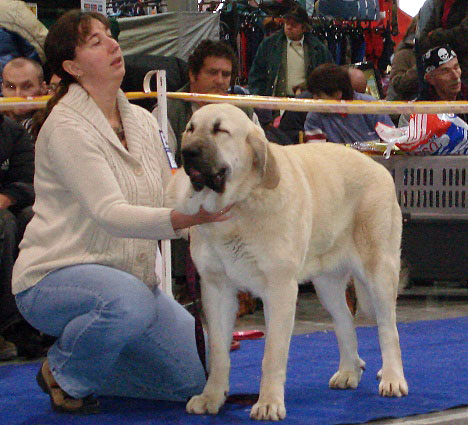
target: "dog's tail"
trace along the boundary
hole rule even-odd
[[[357,301],[356,310],[356,315],[363,316],[369,319],[375,320],[375,313],[371,299],[368,291],[360,280],[353,276],[352,284],[352,288],[353,286],[355,292]],[[348,289],[348,291],[352,291],[352,289]]]
[[[375,321],[375,313],[373,305],[368,291],[362,282],[357,278],[353,276],[352,284],[354,288],[356,295],[357,302],[356,311],[356,315],[361,315],[367,318]],[[409,269],[406,264],[402,261],[399,277],[397,292],[399,294],[408,286],[409,278]]]
[[[405,289],[409,287],[410,281],[409,283],[410,277],[410,269],[409,265],[406,260],[403,258],[401,260],[401,265],[399,277],[398,294],[399,294]]]

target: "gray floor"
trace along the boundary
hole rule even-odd
[[[430,320],[468,316],[468,289],[466,284],[439,283],[432,287],[421,287],[404,290],[397,301],[397,322],[410,322],[422,320]],[[294,334],[300,334],[334,329],[329,315],[320,304],[314,292],[304,292],[299,294],[296,316]],[[420,425],[468,425],[468,408],[460,408],[426,415],[413,416],[402,419],[373,421],[368,423],[385,425],[389,424]],[[236,330],[243,330],[254,329],[265,330],[264,324],[263,313],[261,309],[253,314],[244,316],[236,321]],[[375,325],[369,321],[357,318],[355,323],[359,326]]]

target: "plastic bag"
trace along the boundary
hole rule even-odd
[[[413,154],[432,155],[468,155],[468,124],[454,114],[411,114],[408,127],[396,128],[390,127],[382,123],[377,123],[375,129],[380,138],[388,145],[384,155],[388,158],[392,149],[395,145],[402,151]]]

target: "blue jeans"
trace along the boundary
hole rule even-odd
[[[204,371],[196,349],[193,317],[179,304],[156,288],[153,292],[142,282],[130,274],[113,268],[95,264],[84,264],[63,268],[52,272],[30,289],[17,294],[16,299],[19,310],[29,323],[44,333],[59,337],[48,353],[50,369],[61,388],[75,398],[81,398],[90,394],[145,398],[163,400],[184,401],[193,395],[201,392],[205,383]]]

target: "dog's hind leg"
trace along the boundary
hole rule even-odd
[[[209,377],[202,394],[192,397],[186,408],[187,412],[198,414],[216,414],[224,403],[229,391],[229,383],[230,361],[229,353],[233,328],[238,307],[237,292],[234,288],[227,284],[211,281],[206,274],[202,279],[202,298],[203,308],[208,327],[209,349]]]
[[[380,375],[379,393],[383,396],[392,396],[399,397],[408,394],[408,386],[404,377],[398,331],[396,324],[396,303],[400,274],[400,250],[402,221],[401,212],[394,196],[394,191],[392,186],[391,196],[387,196],[387,202],[385,207],[385,192],[380,189],[368,193],[367,197],[363,199],[361,207],[362,213],[356,217],[357,222],[355,236],[356,246],[361,260],[362,268],[355,270],[364,286],[365,285],[373,306],[378,328],[379,341],[382,355],[382,369]],[[374,203],[378,192],[381,205],[379,209],[373,208]],[[366,226],[358,224],[366,222]]]
[[[252,419],[263,420],[282,420],[286,415],[284,400],[284,389],[287,361],[291,336],[294,324],[298,287],[296,281],[282,282],[277,275],[275,283],[269,284],[262,296],[266,325],[266,335],[265,350],[262,365],[262,375],[258,402],[252,407],[250,415]]]
[[[353,388],[357,387],[361,378],[362,372],[365,367],[365,362],[359,357],[357,349],[357,339],[353,319],[346,302],[345,290],[349,277],[348,273],[344,273],[331,276],[322,276],[313,278],[313,283],[319,298],[322,304],[332,317],[339,348],[340,356],[339,369],[331,378],[329,382],[330,388],[340,389]]]
[[[379,393],[383,396],[391,396],[400,397],[408,394],[408,386],[404,377],[398,331],[396,325],[396,295],[399,277],[399,259],[392,258],[391,255],[385,252],[380,252],[375,255],[365,265],[366,272],[368,276],[369,291],[374,308],[378,329],[379,339],[382,355],[382,370],[378,373],[381,380],[379,386]]]

